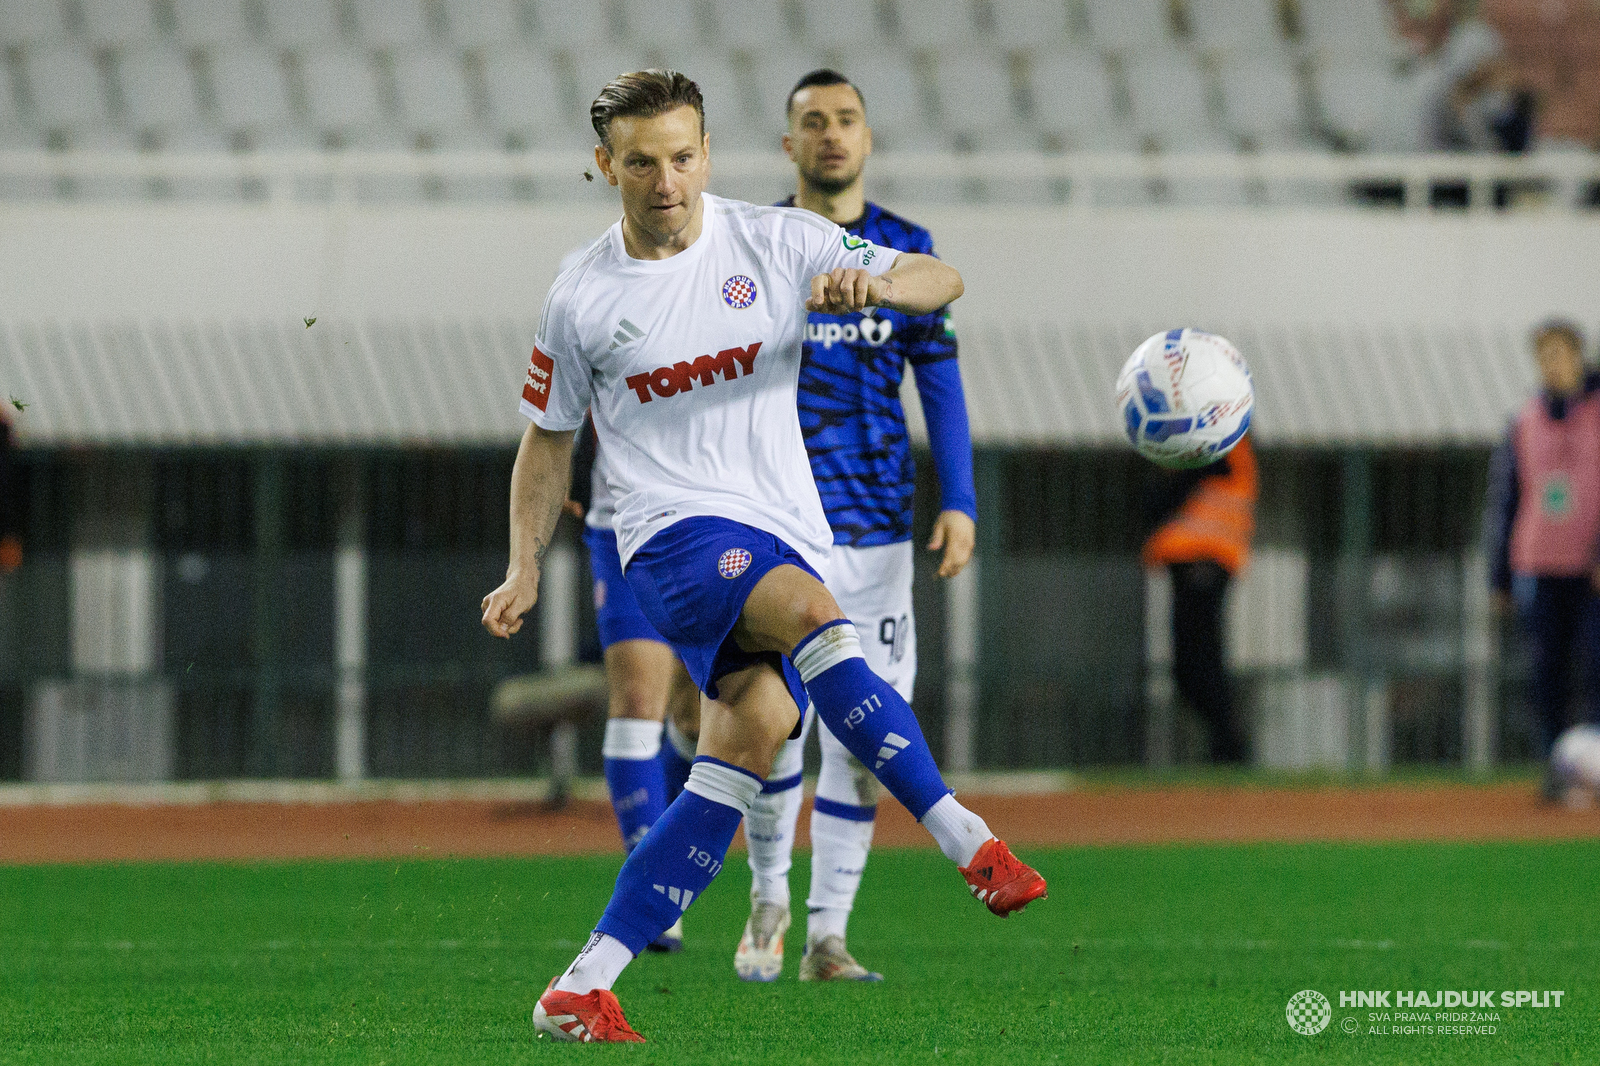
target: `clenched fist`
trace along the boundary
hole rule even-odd
[[[892,303],[893,282],[886,276],[873,276],[863,269],[837,268],[830,273],[813,276],[811,283],[811,295],[804,304],[808,311],[832,314],[843,314],[861,311],[868,307],[886,306]]]

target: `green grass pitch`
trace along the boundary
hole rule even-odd
[[[1051,878],[1051,898],[1004,922],[986,914],[935,851],[876,852],[851,927],[855,954],[888,976],[883,985],[815,986],[797,983],[798,928],[781,983],[747,986],[735,980],[730,959],[745,915],[749,876],[740,855],[688,916],[688,950],[678,957],[642,957],[624,975],[616,991],[647,1045],[600,1049],[535,1041],[528,1013],[548,978],[568,962],[605,901],[620,858],[0,868],[0,1063],[216,1063],[509,1064],[597,1057],[641,1063],[1388,1063],[1570,1063],[1592,1061],[1597,1044],[1600,842],[1550,844],[1215,846],[1022,850]],[[1338,1008],[1339,989],[1563,989],[1561,1009],[1503,1009],[1492,1037],[1368,1035],[1366,1011]],[[1334,1000],[1333,1025],[1315,1037],[1297,1035],[1284,1018],[1289,996],[1310,987]],[[806,859],[791,878],[802,900]],[[1362,1033],[1342,1032],[1343,1018],[1358,1017]]]

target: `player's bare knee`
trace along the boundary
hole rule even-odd
[[[802,636],[813,632],[817,629],[840,620],[845,617],[832,597],[823,586],[819,583],[813,593],[805,598],[801,607],[797,626],[802,632]]]
[[[634,719],[660,722],[664,720],[666,712],[666,702],[662,694],[640,686],[623,686],[611,693],[608,703],[608,718]]]

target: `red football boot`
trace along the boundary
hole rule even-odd
[[[1033,901],[1047,896],[1047,885],[1042,876],[1014,856],[1005,843],[997,838],[990,838],[978,851],[969,865],[959,869],[975,897],[985,904],[992,913],[1003,918]]]
[[[628,1026],[617,998],[610,990],[596,989],[584,995],[554,990],[554,977],[533,1011],[532,1021],[537,1031],[560,1041],[575,1042],[645,1042],[643,1037]]]

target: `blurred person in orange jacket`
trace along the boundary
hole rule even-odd
[[[1249,741],[1236,717],[1232,687],[1225,663],[1223,629],[1224,598],[1230,578],[1242,570],[1248,561],[1258,490],[1257,463],[1248,433],[1224,458],[1202,469],[1163,472],[1149,484],[1145,498],[1147,521],[1156,528],[1144,545],[1142,559],[1147,567],[1167,567],[1171,576],[1173,675],[1178,692],[1207,726],[1210,761],[1237,764],[1249,759]]]

